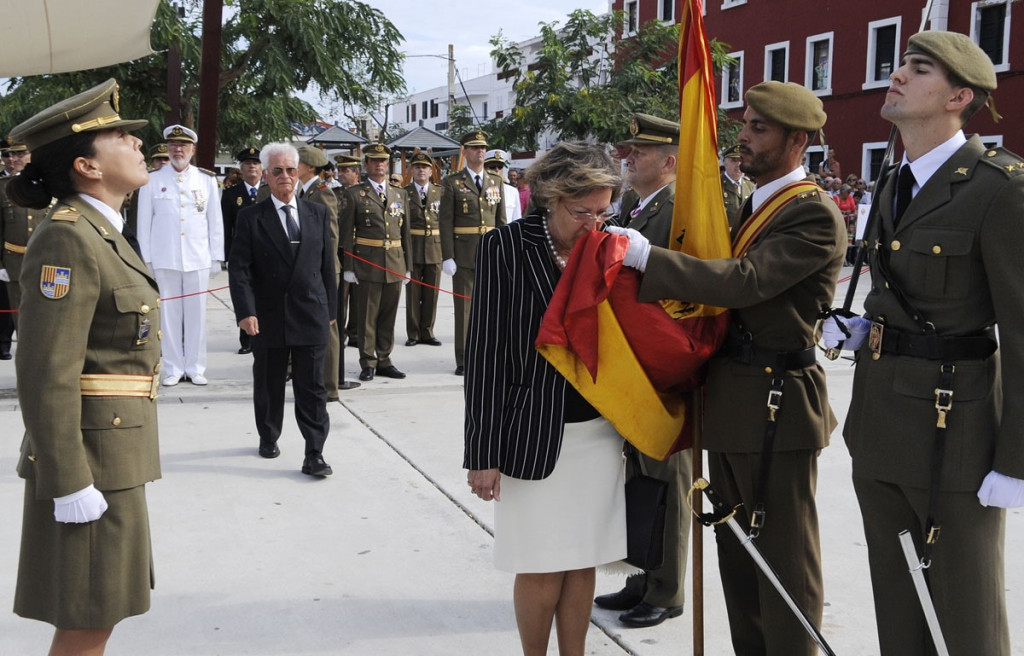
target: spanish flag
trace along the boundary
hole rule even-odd
[[[621,265],[629,242],[625,237],[595,231],[578,241],[546,312],[535,346],[628,441],[650,457],[662,459],[692,444],[692,427],[687,423],[689,394],[702,383],[703,365],[720,346],[727,327],[726,310],[673,299],[655,303],[637,302],[641,274]],[[686,0],[680,27],[679,56],[681,124],[673,223],[669,247],[705,260],[732,256],[718,165],[717,120],[712,63],[704,30],[700,0]]]

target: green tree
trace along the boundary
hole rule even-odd
[[[541,25],[541,44],[535,60],[528,62],[519,48],[500,34],[491,39],[492,54],[503,76],[511,77],[516,94],[516,105],[510,116],[493,121],[486,126],[494,142],[507,149],[531,150],[536,148],[540,134],[550,130],[559,139],[594,139],[605,142],[621,140],[627,134],[631,114],[640,111],[665,117],[677,117],[679,113],[677,60],[679,25],[653,20],[641,26],[637,34],[612,46],[614,35],[621,33],[624,17],[621,11],[597,16],[585,9],[571,12],[563,28],[556,22]],[[719,67],[728,61],[724,44],[712,41],[712,58]],[[719,111],[720,135],[731,128],[729,118]]]
[[[289,137],[291,121],[303,123],[317,120],[317,111],[297,94],[314,92],[326,103],[355,108],[379,106],[380,97],[405,92],[400,70],[402,55],[397,48],[404,39],[392,23],[378,10],[359,0],[225,0],[218,110],[218,148],[230,153],[246,145]],[[148,118],[150,126],[138,134],[148,145],[162,140],[161,132],[168,108],[166,97],[168,50],[175,45],[181,54],[182,123],[194,128],[198,112],[201,29],[201,0],[184,0],[184,18],[167,2],[160,3],[150,39],[156,55],[109,67],[65,74],[12,78],[0,103],[0,130],[5,135],[13,126],[43,108],[113,76],[121,84],[121,111],[126,116]]]

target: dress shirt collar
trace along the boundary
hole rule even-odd
[[[952,155],[968,141],[962,131],[958,130],[951,138],[919,157],[913,162],[909,162],[906,153],[904,152],[901,165],[909,164],[915,179],[915,183],[912,193],[912,198],[920,189]]]
[[[124,224],[124,220],[118,212],[100,200],[85,194],[79,194],[79,197],[103,215],[119,233],[123,233]]]
[[[653,193],[642,199],[634,210],[638,215],[653,199],[656,196],[664,189],[669,185],[665,185],[653,192]]]
[[[758,184],[750,198],[752,205],[752,210],[755,211],[770,197],[785,186],[789,184],[803,180],[807,176],[802,165],[789,173],[762,186]]]

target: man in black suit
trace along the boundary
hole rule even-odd
[[[225,253],[230,258],[231,247],[237,221],[237,215],[243,208],[256,204],[258,191],[264,184],[262,180],[263,167],[260,161],[260,149],[249,147],[241,150],[236,156],[242,176],[242,182],[225,189],[221,197],[221,206],[224,225]],[[250,336],[240,329],[239,338],[240,347],[237,353],[246,354],[251,352]]]
[[[302,473],[316,476],[330,475],[333,471],[321,455],[329,429],[324,371],[325,356],[331,325],[335,322],[337,307],[336,276],[327,208],[296,198],[298,151],[288,143],[273,143],[262,148],[261,159],[271,196],[239,212],[229,261],[230,291],[239,327],[252,337],[255,419],[260,439],[259,455],[273,459],[281,453],[276,444],[282,429],[286,372],[290,357],[297,424],[306,442]]]

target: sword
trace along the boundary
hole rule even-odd
[[[692,496],[695,491],[703,491],[713,508],[712,512],[698,514],[693,511],[699,521],[706,526],[711,526],[724,523],[729,527],[762,572],[772,584],[811,637],[826,656],[836,656],[823,636],[805,612],[799,607],[789,591],[785,587],[774,570],[764,557],[750,535],[744,532],[734,517],[739,506],[730,509],[711,487],[710,482],[703,478],[699,478],[693,484],[687,495],[688,503],[693,510]]]
[[[946,646],[933,603],[928,590],[923,571],[926,567],[917,554],[913,539],[909,531],[905,530],[899,533],[899,538],[921,607],[938,654],[938,656],[949,656],[949,652]]]

